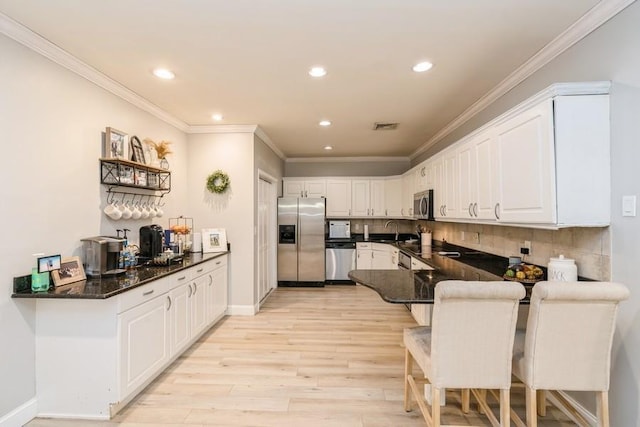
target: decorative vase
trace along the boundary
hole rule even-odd
[[[167,170],[169,169],[169,163],[167,159],[166,158],[162,158],[161,160],[160,158],[160,168]]]

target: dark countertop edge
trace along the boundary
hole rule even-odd
[[[357,283],[368,288],[373,290],[377,292],[380,297],[385,301],[389,303],[396,304],[433,304],[433,299],[411,299],[395,298],[397,299],[387,297],[386,294],[381,293],[379,289],[372,285],[367,283],[359,282],[359,281],[355,283]]]
[[[111,292],[100,294],[83,294],[61,293],[55,293],[55,289],[71,288],[85,281],[78,282],[65,285],[55,288],[51,288],[46,292],[16,292],[12,293],[11,298],[22,299],[86,299],[101,300],[110,298],[138,287],[143,286],[154,281],[174,274],[186,269],[208,261],[230,253],[229,251],[214,253],[202,254],[202,259],[192,262],[187,265],[178,266],[166,272],[162,272],[158,275],[131,285],[124,288],[120,288]]]

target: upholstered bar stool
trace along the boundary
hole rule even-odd
[[[544,416],[545,408],[544,391],[549,391],[560,405],[582,423],[588,424],[557,391],[596,391],[599,426],[609,426],[608,397],[612,346],[618,303],[628,297],[630,291],[621,284],[606,282],[539,282],[533,288],[526,331],[517,331],[514,347],[513,374],[525,384],[527,427],[537,426],[537,413]],[[521,419],[513,413],[516,425],[525,426]]]
[[[445,281],[436,284],[431,327],[406,328],[404,332],[405,356],[405,387],[404,406],[406,411],[411,410],[412,394],[428,425],[440,426],[440,395],[447,388],[470,389],[494,426],[509,426],[510,420],[509,394],[511,382],[511,363],[519,300],[525,296],[525,289],[521,284],[513,282]],[[500,423],[482,398],[475,389],[500,389]],[[431,386],[432,403],[430,412],[418,384],[425,382]],[[425,379],[417,379],[411,374],[414,360],[423,372]]]

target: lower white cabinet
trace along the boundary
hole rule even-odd
[[[380,270],[397,269],[397,249],[393,248],[392,246],[386,244],[363,242],[357,242],[357,252],[356,269],[363,270],[361,269]],[[395,263],[394,260],[394,249],[395,249]]]
[[[118,331],[120,347],[120,396],[127,396],[146,383],[149,378],[154,377],[156,372],[160,370],[170,358],[169,333],[169,316],[167,299],[161,296],[137,306],[125,312],[118,316]]]
[[[431,326],[431,322],[432,304],[411,304],[411,311],[412,315],[418,324],[422,326]],[[414,257],[411,257],[411,270],[432,270],[434,268]]]
[[[226,254],[106,299],[37,299],[36,304],[36,385],[38,404],[38,416],[65,418],[108,419],[121,409],[210,327],[225,314],[227,307],[227,256]]]

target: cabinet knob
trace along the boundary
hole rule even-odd
[[[469,203],[468,210],[469,216],[472,217],[473,217],[473,214],[472,209],[473,203]]]
[[[500,220],[499,208],[500,210],[500,203],[496,203],[495,207],[494,208],[494,212],[496,219]]]
[[[188,288],[188,290],[189,288],[188,297],[191,297],[193,293],[193,290],[191,284],[189,284]]]
[[[197,291],[197,283],[194,282],[193,284],[194,292],[193,290],[193,295],[195,295]]]
[[[170,297],[171,296],[167,296],[168,306],[167,305],[167,310],[168,312],[171,307],[172,305],[172,301]]]
[[[473,208],[474,216],[477,217],[478,217],[478,204],[476,203],[475,202]]]
[[[152,290],[147,291],[142,294],[143,296],[147,296],[153,294],[154,292],[153,288]]]
[[[199,273],[203,271],[203,268],[201,268],[197,270],[197,273]]]

